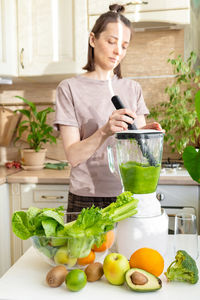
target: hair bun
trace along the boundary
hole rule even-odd
[[[118,13],[123,13],[125,11],[125,7],[123,5],[113,4],[109,6],[110,11]]]

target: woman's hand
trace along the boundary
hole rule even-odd
[[[110,136],[117,132],[121,131],[129,129],[128,128],[128,124],[132,124],[133,123],[135,118],[137,117],[135,113],[129,109],[125,108],[123,109],[115,110],[109,118],[108,122],[100,129],[101,133],[106,136]]]
[[[141,128],[139,129],[152,129],[160,131],[162,131],[164,134],[165,132],[164,128],[163,130],[161,126],[158,122],[154,122],[149,124],[148,124],[144,126]]]

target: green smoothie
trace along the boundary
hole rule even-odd
[[[122,180],[125,191],[129,191],[135,194],[143,194],[155,192],[159,178],[161,165],[159,164],[156,166],[151,166],[139,163],[133,161],[129,161],[120,165],[120,171]]]

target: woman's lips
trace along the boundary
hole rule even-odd
[[[110,57],[109,56],[109,60],[114,63],[117,63],[117,59]]]

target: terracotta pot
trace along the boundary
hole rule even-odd
[[[32,149],[21,149],[21,154],[22,168],[24,165],[24,169],[29,170],[38,169],[36,170],[41,169],[44,167],[45,157],[47,149],[41,149],[40,151],[36,152]]]

